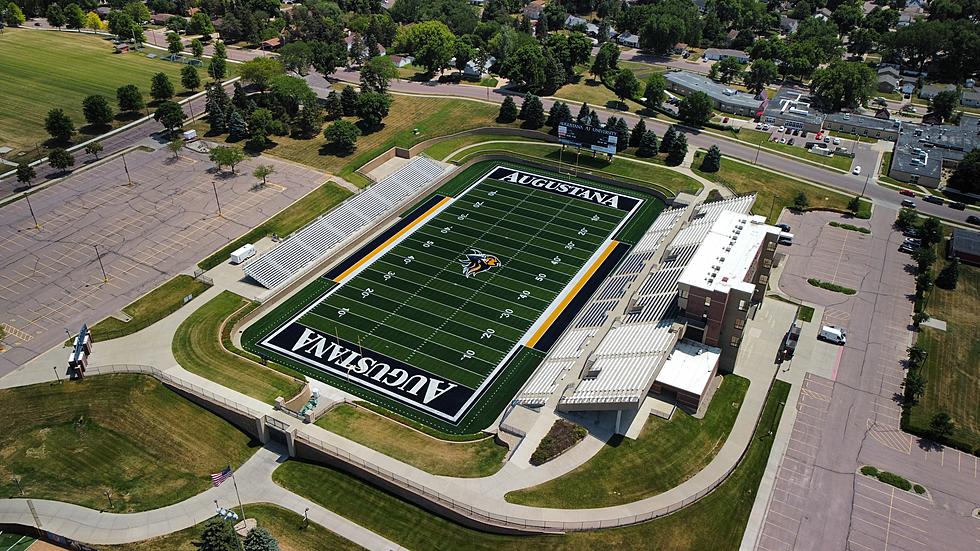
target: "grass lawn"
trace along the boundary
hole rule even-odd
[[[589,461],[565,475],[535,487],[509,493],[506,497],[510,502],[537,507],[582,508],[603,507],[628,503],[661,493],[678,485],[698,472],[713,459],[724,443],[732,427],[749,385],[749,380],[733,375],[726,377],[714,396],[704,419],[698,420],[678,409],[670,421],[651,415],[636,441],[616,435]]]
[[[956,290],[946,290],[935,286],[927,293],[925,310],[930,316],[948,323],[946,332],[927,327],[921,327],[918,342],[929,352],[922,374],[926,381],[924,394],[910,412],[909,423],[921,432],[927,432],[932,415],[943,410],[952,417],[957,428],[952,439],[966,444],[973,449],[980,449],[980,325],[976,322],[980,314],[980,268],[961,263]],[[933,270],[936,275],[945,266],[944,243],[937,246],[937,262]]]
[[[803,192],[807,195],[811,208],[828,208],[846,210],[849,198],[844,194],[809,185],[803,182],[767,171],[727,158],[722,158],[721,169],[715,173],[709,173],[698,170],[704,152],[698,151],[692,169],[701,176],[724,185],[737,194],[757,193],[758,197],[752,209],[752,213],[767,216],[768,223],[775,223],[782,209],[791,206],[798,193]],[[871,205],[862,205],[863,210],[867,211]]]
[[[842,138],[842,140],[849,140],[853,141],[855,140],[866,143],[875,143],[878,141],[876,138],[865,136],[860,136],[855,134],[844,132],[835,131],[831,130],[832,131],[828,131],[831,136],[838,137]]]
[[[686,175],[657,165],[663,162],[660,158],[643,159],[649,164],[636,162],[629,156],[619,156],[610,163],[603,157],[592,158],[590,154],[581,154],[578,161],[579,168],[585,177],[590,173],[629,179],[634,184],[658,189],[674,194],[681,192],[697,193],[702,187],[700,183]],[[560,147],[555,144],[540,143],[536,144],[492,143],[469,148],[453,156],[451,161],[462,162],[480,152],[504,152],[539,159],[558,164]],[[574,169],[576,156],[573,150],[567,150],[561,155],[562,171],[566,172]]]
[[[852,158],[836,155],[828,157],[811,153],[805,149],[794,145],[782,144],[770,141],[770,133],[744,128],[737,133],[729,133],[734,137],[741,141],[756,145],[761,143],[763,148],[801,159],[813,163],[849,172],[852,161]],[[803,143],[806,139],[796,136],[797,142]],[[784,134],[781,137],[789,137]]]
[[[137,84],[148,102],[151,77],[160,71],[167,74],[178,91],[182,91],[179,75],[182,64],[146,58],[142,53],[113,54],[113,44],[104,38],[81,33],[35,31],[8,27],[0,36],[0,66],[3,70],[0,86],[4,101],[0,103],[0,145],[15,148],[6,158],[17,161],[36,158],[35,143],[43,144],[49,137],[44,128],[44,119],[49,109],[62,108],[73,120],[77,131],[86,126],[82,110],[82,100],[90,94],[104,95],[116,112],[116,88],[128,84]],[[83,133],[75,135],[75,143],[92,136]],[[198,68],[203,80],[207,80],[206,65]],[[128,121],[117,121],[112,126],[120,126]],[[92,134],[101,133],[105,129],[95,129]],[[28,152],[25,156],[17,157],[18,152]],[[234,65],[229,63],[229,69],[234,71]]]
[[[116,338],[131,334],[151,325],[179,309],[184,303],[184,298],[189,295],[196,296],[205,291],[209,286],[184,273],[176,276],[124,308],[123,312],[133,317],[128,323],[114,318],[107,318],[94,325],[91,330],[94,341],[99,342]]]
[[[715,491],[697,502],[669,516],[629,527],[552,536],[507,536],[483,533],[451,522],[334,469],[296,461],[288,461],[273,473],[274,480],[366,528],[384,536],[407,548],[419,550],[457,549],[498,551],[502,549],[570,550],[617,549],[649,550],[653,546],[663,549],[708,549],[722,551],[738,549],[770,451],[773,438],[767,434],[777,426],[790,385],[776,380],[764,407],[759,424],[741,463]],[[656,459],[648,458],[648,465]]]
[[[590,106],[603,108],[613,111],[623,111],[623,106],[618,97],[599,80],[592,80],[591,75],[587,76],[583,74],[579,76],[579,81],[564,85],[552,95],[555,97],[578,102],[587,102]],[[646,108],[631,100],[626,100],[627,111],[635,113]],[[573,110],[573,114],[578,113],[578,107],[570,106]]]
[[[208,270],[228,260],[230,253],[246,243],[253,243],[261,238],[274,233],[282,237],[286,237],[352,195],[348,190],[332,182],[327,182],[258,226],[201,261],[198,266],[204,270]]]
[[[302,383],[273,369],[260,366],[226,349],[222,344],[219,332],[222,322],[250,303],[246,299],[229,291],[224,291],[198,309],[179,326],[173,340],[172,351],[179,364],[185,369],[264,402],[272,404],[278,396],[289,399],[296,395],[302,387]]]
[[[666,72],[667,68],[662,65],[657,65],[633,61],[618,61],[616,67],[630,69],[640,81],[645,83],[646,79],[653,74]]]
[[[144,511],[175,503],[204,491],[212,485],[209,474],[229,465],[238,466],[253,453],[249,437],[227,422],[169,390],[153,378],[139,375],[105,375],[62,384],[47,383],[0,391],[0,408],[5,412],[0,418],[0,493],[3,497],[16,496],[18,492],[12,476],[19,475],[26,497],[54,499],[101,510],[109,507],[104,491],[111,491],[114,512]]]
[[[7,551],[26,551],[36,540],[31,537],[13,533],[6,533],[0,532],[0,550]]]
[[[325,549],[336,550],[356,550],[362,548],[352,542],[313,522],[306,526],[302,515],[270,504],[249,504],[244,508],[249,518],[255,518],[258,526],[268,530],[276,540],[283,551],[317,551]],[[199,538],[206,522],[177,532],[156,538],[122,545],[100,546],[104,551],[197,551],[201,549]]]
[[[437,160],[442,160],[448,157],[458,149],[471,145],[488,141],[498,140],[515,141],[526,141],[534,143],[542,141],[520,136],[510,136],[479,133],[450,138],[438,142],[425,149],[424,153]]]
[[[288,137],[272,136],[276,145],[265,151],[265,153],[304,164],[337,175],[362,187],[370,183],[367,179],[355,173],[356,169],[391,147],[409,147],[428,139],[473,128],[491,126],[507,126],[495,122],[500,106],[469,100],[394,95],[389,117],[384,119],[384,126],[380,130],[362,135],[358,140],[355,152],[346,156],[335,156],[323,135],[310,139],[295,139]],[[208,130],[205,122],[190,127],[195,128],[202,134]]]
[[[315,424],[333,432],[433,474],[457,477],[478,477],[489,476],[501,468],[507,448],[496,444],[492,437],[473,442],[449,442],[431,437],[364,408],[348,404],[341,404],[319,419]]]

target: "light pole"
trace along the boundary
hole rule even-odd
[[[308,527],[309,525],[309,520],[308,515],[309,507],[306,507],[304,513],[305,527]]]
[[[125,154],[122,154],[122,160],[124,165],[124,169],[126,173],[127,177],[127,185],[132,187],[133,183],[128,168],[128,165],[125,159]]]
[[[61,383],[60,376],[58,373],[58,366],[54,366],[53,369],[59,384]]]
[[[29,194],[25,192],[24,196],[28,206],[31,215],[35,225],[35,228],[39,230],[40,229],[40,225],[33,210],[31,203],[30,204]]]
[[[104,266],[101,260],[101,256],[99,252],[98,248],[96,244],[93,244],[101,270],[103,274],[104,280],[104,282],[108,282],[108,278],[104,268]]]
[[[109,509],[112,510],[113,509],[113,505],[111,499],[111,493],[109,490],[105,490],[104,493],[106,496],[108,500],[109,505]]]
[[[15,475],[11,477],[13,481],[14,481],[18,488],[19,492],[20,495],[24,495],[24,493],[22,487],[20,483],[21,480],[19,476]]]
[[[216,200],[219,218],[223,218],[223,216],[217,191],[215,182],[212,179],[212,184]]]

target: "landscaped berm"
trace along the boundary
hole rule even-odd
[[[663,202],[651,195],[579,180],[512,163],[482,162],[471,166],[409,212],[383,234],[371,241],[247,329],[242,339],[246,350],[326,381],[418,421],[454,434],[478,431],[489,425],[528,377],[576,312],[663,208]]]

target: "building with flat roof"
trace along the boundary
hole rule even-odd
[[[711,381],[716,376],[721,350],[718,348],[687,340],[679,340],[660,370],[651,388],[651,392],[659,394],[673,394],[676,398],[676,402],[697,411],[701,404],[701,399],[707,394]]]
[[[951,169],[956,167],[966,154],[980,146],[980,118],[963,115],[959,125],[933,125],[904,123],[893,153],[889,176],[900,181],[935,188],[941,184],[943,168]]]
[[[824,128],[835,131],[891,141],[897,141],[902,127],[901,121],[850,113],[835,113],[824,116]]]
[[[762,302],[767,287],[780,230],[765,223],[765,217],[728,211],[722,213],[714,223],[695,254],[678,280],[678,300],[679,316],[687,325],[684,337],[711,346],[718,347],[728,353],[722,355],[721,366],[722,371],[731,371],[741,340],[747,318],[757,305]]]
[[[687,95],[696,91],[704,92],[711,98],[715,108],[724,112],[753,117],[757,117],[765,110],[768,100],[727,86],[723,84],[716,82],[705,76],[685,71],[672,71],[665,75],[668,89],[683,95]]]
[[[713,48],[707,48],[704,53],[704,57],[708,60],[719,61],[730,57],[736,59],[741,63],[748,63],[750,59],[749,54],[741,50]]]
[[[954,228],[949,243],[947,252],[949,258],[957,257],[961,262],[976,266],[980,266],[980,232],[959,228]]]
[[[763,122],[779,126],[784,126],[811,132],[818,132],[823,126],[825,115],[811,106],[809,98],[801,91],[784,87],[779,90],[775,96],[768,103],[762,117]]]

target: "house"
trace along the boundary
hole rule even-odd
[[[260,50],[272,51],[277,50],[282,46],[282,40],[279,36],[274,38],[268,39],[260,42]]]
[[[789,17],[785,15],[780,15],[780,29],[786,34],[790,34],[794,33],[799,25],[799,20]]]
[[[100,6],[95,9],[95,11],[100,18],[104,20],[108,17],[109,13],[113,10],[108,6]]]
[[[585,31],[587,36],[595,38],[598,38],[599,32],[599,26],[593,23],[587,23],[585,27],[586,27]]]
[[[200,8],[196,7],[192,7],[188,9],[188,16],[191,17],[195,14],[201,11]]]
[[[897,25],[898,28],[909,26],[913,22],[914,18],[913,14],[907,13],[902,13],[899,18]]]
[[[354,39],[354,33],[349,33],[345,39],[346,48],[349,53],[352,46]],[[386,55],[386,49],[382,44],[377,44],[378,55]],[[365,44],[362,52],[362,56],[366,57],[370,55],[370,48]]]
[[[469,60],[462,71],[462,75],[467,78],[475,80],[478,80],[482,78],[496,62],[496,60],[493,56],[489,56],[481,68],[476,60]]]
[[[129,46],[128,44],[123,42],[123,43],[116,44],[114,48],[116,54],[117,53],[125,53],[129,51]]]
[[[163,13],[159,13],[151,16],[150,22],[155,25],[165,25],[168,19],[175,17],[181,17],[173,14]]]
[[[914,92],[915,88],[915,84],[910,82],[904,82],[901,87],[901,93],[904,95],[911,96]]]
[[[624,46],[632,48],[640,48],[640,40],[639,36],[633,34],[628,32],[624,32],[617,37],[618,43]]]
[[[674,45],[673,49],[673,53],[679,55],[683,55],[689,53],[689,48],[688,44],[679,42]]]
[[[401,68],[409,65],[414,62],[414,57],[410,56],[401,56],[393,55],[389,56],[396,68]]]
[[[585,27],[588,23],[588,21],[582,18],[572,15],[568,15],[564,22],[564,29],[573,29],[579,27]]]
[[[710,48],[706,50],[705,49],[704,58],[708,60],[719,61],[723,59],[731,57],[736,59],[741,63],[748,63],[750,59],[749,54],[741,50],[727,49]]]
[[[829,21],[832,17],[832,11],[827,8],[822,8],[814,14],[814,18],[820,19],[824,21]]]
[[[685,71],[673,71],[665,74],[668,90],[684,95],[697,91],[705,92],[712,100],[714,108],[724,112],[752,117],[756,117],[766,108],[767,100],[762,97],[730,88],[701,75]]]
[[[526,18],[533,20],[538,20],[548,0],[533,0],[524,8],[523,13]]]
[[[920,98],[930,100],[941,92],[946,91],[956,91],[956,86],[952,84],[930,84],[922,87],[919,91],[918,95]]]
[[[962,262],[976,266],[980,266],[980,232],[958,228],[954,228],[948,245],[947,256],[950,258],[956,257]]]
[[[980,92],[974,89],[965,89],[961,94],[961,105],[969,107],[980,107]]]
[[[894,93],[901,87],[901,78],[898,69],[891,67],[884,67],[878,70],[878,83],[877,87],[878,91],[886,93]]]

